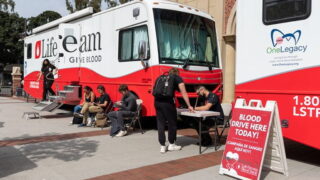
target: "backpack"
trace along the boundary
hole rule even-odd
[[[174,83],[174,78],[172,75],[164,74],[160,76],[157,79],[153,88],[153,93],[152,93],[154,97],[161,98],[169,98],[174,97],[174,90],[175,92]]]
[[[105,114],[103,113],[97,113],[95,117],[96,119],[95,123],[95,127],[105,127],[107,123],[107,118]]]
[[[81,124],[83,122],[83,118],[78,117],[74,116],[73,119],[72,124]]]

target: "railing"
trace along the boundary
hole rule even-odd
[[[9,97],[13,95],[12,86],[0,86],[0,96],[4,96]]]

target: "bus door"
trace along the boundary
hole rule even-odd
[[[57,62],[57,66],[59,70],[59,79],[62,81],[67,82],[70,84],[78,84],[80,77],[81,55],[81,53],[79,49],[79,41],[81,33],[80,30],[80,25],[78,24],[60,24],[59,27],[59,41],[58,45],[59,55],[59,59]]]

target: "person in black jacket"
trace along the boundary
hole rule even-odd
[[[160,153],[164,153],[168,150],[170,151],[174,151],[181,150],[182,147],[175,144],[177,133],[177,113],[174,94],[173,93],[172,97],[155,97],[154,105],[156,110],[157,125],[158,131],[158,140],[161,146],[160,147]],[[188,96],[183,79],[179,76],[180,72],[177,68],[173,68],[169,70],[169,74],[172,79],[173,77],[173,85],[174,91],[180,91],[185,102],[188,107],[188,109],[192,112],[194,111],[193,107],[190,104]],[[165,131],[165,127],[167,121],[168,123],[168,139],[169,143],[168,148],[165,144],[166,140]]]
[[[124,126],[123,118],[126,117],[130,117],[134,115],[134,113],[137,109],[137,101],[136,103],[137,97],[131,92],[130,92],[127,85],[124,84],[119,86],[119,91],[123,96],[121,101],[115,103],[115,106],[119,108],[119,110],[118,111],[114,111],[109,113],[108,116],[111,121],[111,128],[110,135],[113,136],[121,137],[126,135],[128,133],[127,132]]]
[[[52,65],[48,59],[45,59],[42,64],[41,70],[40,74],[38,78],[38,82],[40,80],[42,76],[44,76],[43,85],[43,92],[42,101],[46,101],[47,99],[47,94],[49,91],[51,95],[55,95],[55,93],[52,89],[51,86],[53,85],[54,81],[54,76],[53,71],[58,69],[53,65]]]

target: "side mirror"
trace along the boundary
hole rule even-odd
[[[139,42],[138,51],[139,59],[141,60],[141,64],[142,64],[144,68],[148,68],[149,66],[148,61],[144,61],[144,59],[147,59],[148,55],[147,49],[147,45],[146,41],[141,41]]]

